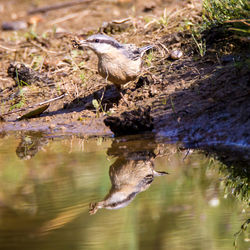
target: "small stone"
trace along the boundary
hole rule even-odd
[[[66,131],[66,127],[62,126],[61,125],[60,130],[65,131]]]
[[[214,101],[214,99],[210,97],[211,98],[206,99],[209,101],[207,102],[213,103]]]
[[[26,29],[28,26],[27,22],[21,21],[13,21],[11,22],[3,22],[2,25],[2,30],[17,30]]]
[[[170,55],[171,59],[176,60],[180,59],[183,55],[183,52],[181,50],[177,49],[176,49],[172,51]]]
[[[130,20],[119,23],[116,23],[116,21],[110,22],[103,22],[103,23],[100,29],[100,32],[103,32],[107,34],[113,34],[125,31],[127,29],[131,26],[131,22],[127,22]]]
[[[54,124],[52,124],[48,127],[51,129],[55,129],[56,125]]]
[[[148,2],[146,3],[145,4],[143,10],[143,12],[149,12],[155,9],[156,8],[156,4],[153,2]]]
[[[0,118],[0,122],[5,122],[5,120],[1,115]]]
[[[51,121],[51,118],[47,116],[45,118],[46,123],[47,122]]]
[[[224,63],[231,63],[236,61],[236,57],[233,55],[223,55],[221,58],[221,62]]]

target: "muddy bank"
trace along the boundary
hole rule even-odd
[[[16,43],[9,39],[15,33],[4,33],[0,36],[3,42],[1,49],[1,64],[2,68],[0,88],[1,108],[2,119],[0,123],[0,133],[5,133],[11,131],[42,131],[53,134],[61,134],[74,133],[88,136],[120,134],[143,133],[147,130],[152,131],[160,137],[167,137],[175,141],[179,140],[188,143],[189,147],[200,147],[204,145],[216,145],[221,144],[240,145],[249,149],[250,141],[249,130],[250,126],[249,61],[249,41],[238,38],[229,33],[222,34],[220,30],[215,30],[202,35],[206,42],[205,55],[199,54],[197,47],[188,26],[185,22],[187,18],[195,23],[201,20],[200,4],[192,5],[186,1],[176,4],[160,2],[156,5],[146,8],[144,3],[139,0],[135,10],[138,17],[130,18],[128,22],[118,24],[110,20],[119,17],[128,17],[133,11],[132,7],[114,4],[110,4],[108,11],[110,15],[109,20],[102,10],[106,8],[105,4],[88,6],[88,12],[74,7],[71,11],[86,16],[88,21],[84,26],[75,20],[59,20],[60,15],[66,15],[64,10],[47,13],[37,28],[35,34],[30,31],[18,33]],[[114,86],[108,85],[96,72],[97,57],[89,51],[74,50],[71,39],[80,33],[85,37],[92,33],[105,32],[121,42],[134,43],[140,46],[148,44],[156,44],[157,49],[144,58],[144,70],[142,76],[122,90],[127,102],[123,100]],[[49,107],[41,116],[27,120],[20,121],[16,120],[27,111],[8,113],[67,93],[65,97],[55,102],[50,103]],[[34,79],[20,77],[15,68],[10,70],[14,58],[14,63],[21,62],[32,69],[31,74]],[[170,55],[172,51],[177,49],[182,52],[183,56],[177,60],[173,60]],[[55,17],[62,29],[50,31]],[[113,133],[104,123],[105,118],[110,121],[106,124],[112,128]],[[169,7],[168,12],[161,13],[164,7]],[[164,22],[168,14],[168,24]],[[104,25],[102,21],[111,21]],[[20,80],[25,83],[20,87]]]
[[[236,67],[234,62],[228,63],[223,65],[209,61],[201,62],[195,62],[186,61],[181,65],[176,65],[178,68],[189,64],[194,70],[190,69],[189,73],[180,74],[181,81],[193,81],[190,87],[175,91],[173,94],[169,95],[169,103],[164,111],[157,110],[154,114],[156,122],[155,127],[156,131],[165,136],[176,137],[183,141],[187,141],[192,144],[197,145],[205,143],[223,143],[236,144],[249,147],[250,143],[250,119],[249,115],[250,109],[250,97],[249,92],[250,88],[249,84],[250,80],[249,68],[242,62],[243,65],[239,68]],[[197,73],[191,72],[197,69]]]
[[[234,38],[228,33],[226,37],[219,38],[220,45],[220,49],[230,45],[235,48],[235,51],[226,56],[217,57],[216,52],[218,45],[218,40],[216,36],[220,30],[212,30],[214,41],[209,40],[210,33],[203,35],[207,41],[207,51],[206,56],[198,60],[193,56],[187,56],[177,61],[167,65],[163,62],[157,65],[158,77],[158,82],[146,82],[140,90],[142,93],[147,87],[147,93],[144,100],[151,104],[151,116],[154,121],[154,131],[157,135],[166,137],[185,142],[191,147],[216,146],[225,144],[232,147],[240,148],[249,150],[250,142],[250,79],[248,42],[242,41]],[[165,45],[168,46],[175,38],[171,35],[166,37]],[[114,132],[117,132],[114,123],[112,126]],[[134,96],[134,100],[138,102],[138,96]],[[119,131],[119,122],[117,122],[117,128]],[[174,34],[177,36],[182,36],[182,34]],[[144,122],[143,118],[137,118]],[[128,114],[127,119],[131,119]]]

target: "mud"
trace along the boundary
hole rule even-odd
[[[175,141],[185,141],[189,147],[199,147],[218,144],[239,145],[249,148],[250,142],[250,104],[249,41],[236,37],[229,33],[222,33],[219,28],[203,34],[203,39],[207,40],[206,54],[202,57],[198,52],[189,27],[184,23],[187,19],[194,23],[202,20],[199,1],[191,4],[187,1],[175,2],[161,1],[151,2],[137,1],[135,7],[130,1],[114,3],[91,4],[87,6],[74,7],[53,11],[43,14],[34,31],[31,27],[25,31],[1,33],[0,55],[1,55],[0,95],[2,116],[0,124],[0,133],[12,131],[43,131],[47,133],[58,134],[76,133],[86,136],[131,134],[140,133],[151,130],[159,137],[163,136]],[[156,48],[153,54],[145,57],[144,70],[138,79],[124,88],[122,92],[127,101],[125,102],[115,87],[106,83],[96,72],[97,59],[92,52],[75,50],[72,45],[72,39],[80,35],[84,37],[100,31],[105,32],[122,42],[140,45],[155,44]],[[64,93],[68,94],[65,98],[51,103],[49,109],[39,117],[23,121],[16,120],[22,115],[30,110],[8,114],[12,111],[57,97]],[[15,6],[5,5],[0,21],[7,21],[9,11],[16,13],[18,19],[31,19],[26,13],[32,6],[28,0],[24,4]],[[24,80],[21,72],[17,81],[16,69],[13,65],[18,61],[27,66]],[[171,59],[171,51],[178,49],[184,56],[176,60]],[[167,8],[168,24],[164,23],[163,8]],[[128,21],[113,22],[129,17]],[[20,79],[28,85],[20,86]],[[111,130],[103,124],[105,119],[107,125],[111,126]],[[147,110],[146,114],[137,110]]]
[[[152,131],[154,126],[153,123],[153,119],[150,113],[151,109],[148,105],[146,108],[139,108],[135,110],[128,112],[124,112],[119,116],[121,117],[114,117],[110,116],[104,119],[104,124],[110,128],[113,133],[117,136],[125,135],[138,134],[148,131]]]

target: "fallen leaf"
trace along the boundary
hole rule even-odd
[[[47,105],[44,105],[38,108],[27,113],[23,115],[19,118],[17,119],[19,120],[28,119],[36,117],[43,113],[49,106],[49,104],[45,104]]]

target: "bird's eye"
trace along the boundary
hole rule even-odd
[[[95,39],[94,41],[95,43],[99,43],[99,39]]]

